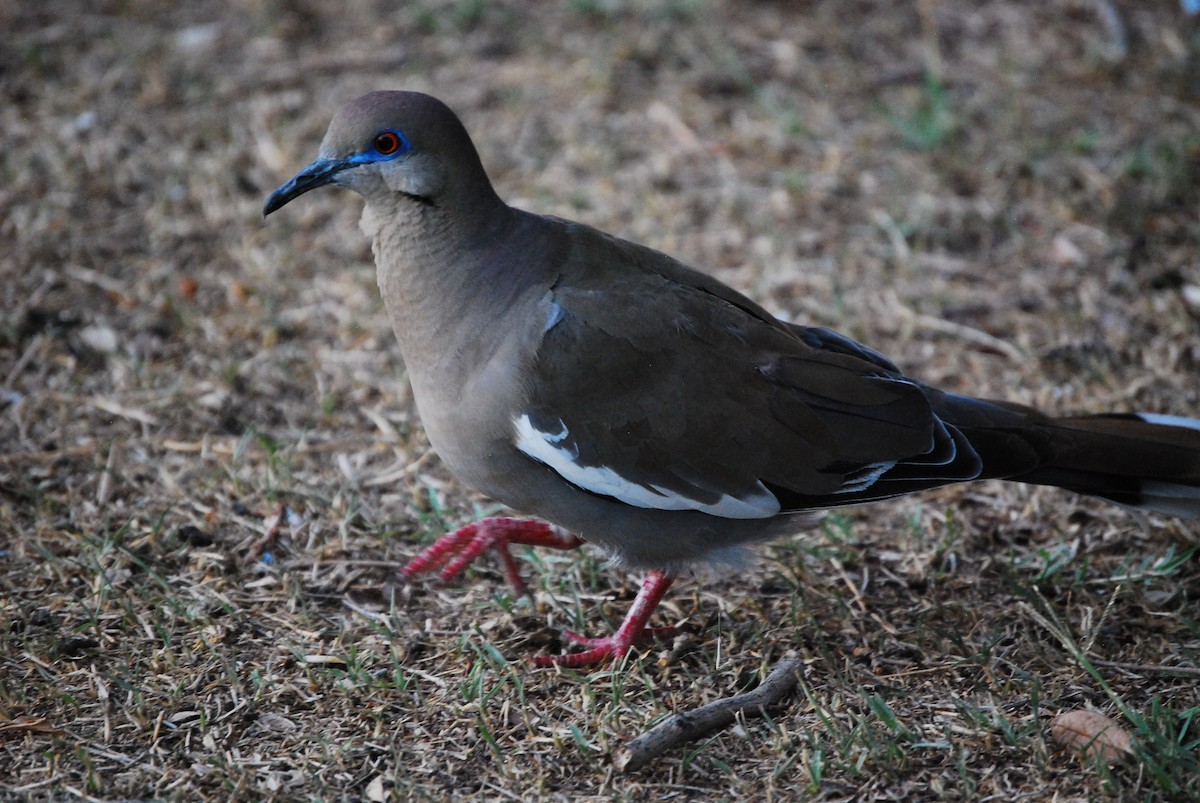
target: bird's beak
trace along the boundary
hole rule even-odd
[[[355,165],[348,159],[339,159],[317,158],[290,180],[273,192],[266,201],[263,211],[264,217],[279,209],[297,197],[309,191],[331,183],[337,173]]]

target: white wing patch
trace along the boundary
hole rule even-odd
[[[534,427],[527,414],[513,419],[518,450],[552,469],[569,482],[592,493],[611,497],[640,508],[667,510],[693,510],[724,518],[743,519],[768,518],[780,512],[780,501],[759,481],[746,492],[738,496],[723,495],[716,502],[706,503],[659,486],[643,484],[626,479],[610,468],[603,466],[582,466],[577,463],[578,449],[560,446],[569,433],[566,426],[560,419],[558,432],[544,432]]]

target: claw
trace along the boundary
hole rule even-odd
[[[537,520],[494,517],[470,524],[443,536],[400,569],[398,573],[407,578],[426,571],[439,570],[439,577],[446,582],[459,575],[477,558],[488,550],[494,550],[499,555],[508,583],[521,595],[529,595],[528,589],[508,548],[511,543],[565,549],[576,548],[583,542],[576,537]]]
[[[647,576],[634,602],[621,625],[613,636],[598,638],[585,637],[568,630],[563,632],[568,640],[591,648],[582,652],[532,658],[536,666],[557,666],[573,668],[598,664],[606,661],[619,662],[638,641],[648,636],[662,635],[668,632],[674,633],[674,628],[647,628],[646,623],[675,578],[661,570],[653,570]]]
[[[484,552],[495,551],[501,560],[507,581],[521,596],[530,594],[509,548],[510,544],[518,544],[571,550],[582,544],[581,539],[536,520],[493,517],[463,527],[440,538],[399,570],[402,577],[409,578],[424,572],[437,570],[442,581],[448,581],[459,575]],[[532,659],[535,665],[575,668],[607,662],[618,662],[644,637],[674,634],[674,628],[647,628],[646,623],[673,581],[673,577],[662,570],[653,570],[647,576],[631,608],[615,634],[608,637],[590,638],[565,630],[566,639],[588,648],[581,652],[550,656],[539,656]]]

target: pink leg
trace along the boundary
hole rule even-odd
[[[508,581],[520,595],[529,595],[528,589],[520,576],[516,562],[508,550],[510,543],[572,550],[584,543],[575,536],[556,529],[546,523],[537,520],[494,517],[470,524],[443,536],[398,571],[407,578],[426,571],[441,569],[439,576],[444,581],[448,581],[462,572],[474,560],[489,549],[495,550],[500,557]]]
[[[674,578],[663,570],[652,570],[647,576],[634,602],[621,625],[613,636],[600,638],[586,638],[567,630],[566,635],[570,640],[591,647],[581,653],[534,657],[533,662],[539,666],[560,666],[573,668],[600,663],[606,660],[619,661],[642,636],[673,630],[672,628],[647,628],[646,623],[672,583]]]

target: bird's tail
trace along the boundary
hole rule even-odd
[[[946,423],[956,427],[978,452],[984,465],[980,478],[993,477],[1034,484],[1054,486],[1139,508],[1180,517],[1200,518],[1200,420],[1147,413],[1109,414],[1054,418],[1022,406],[946,394],[935,402],[935,410]]]

